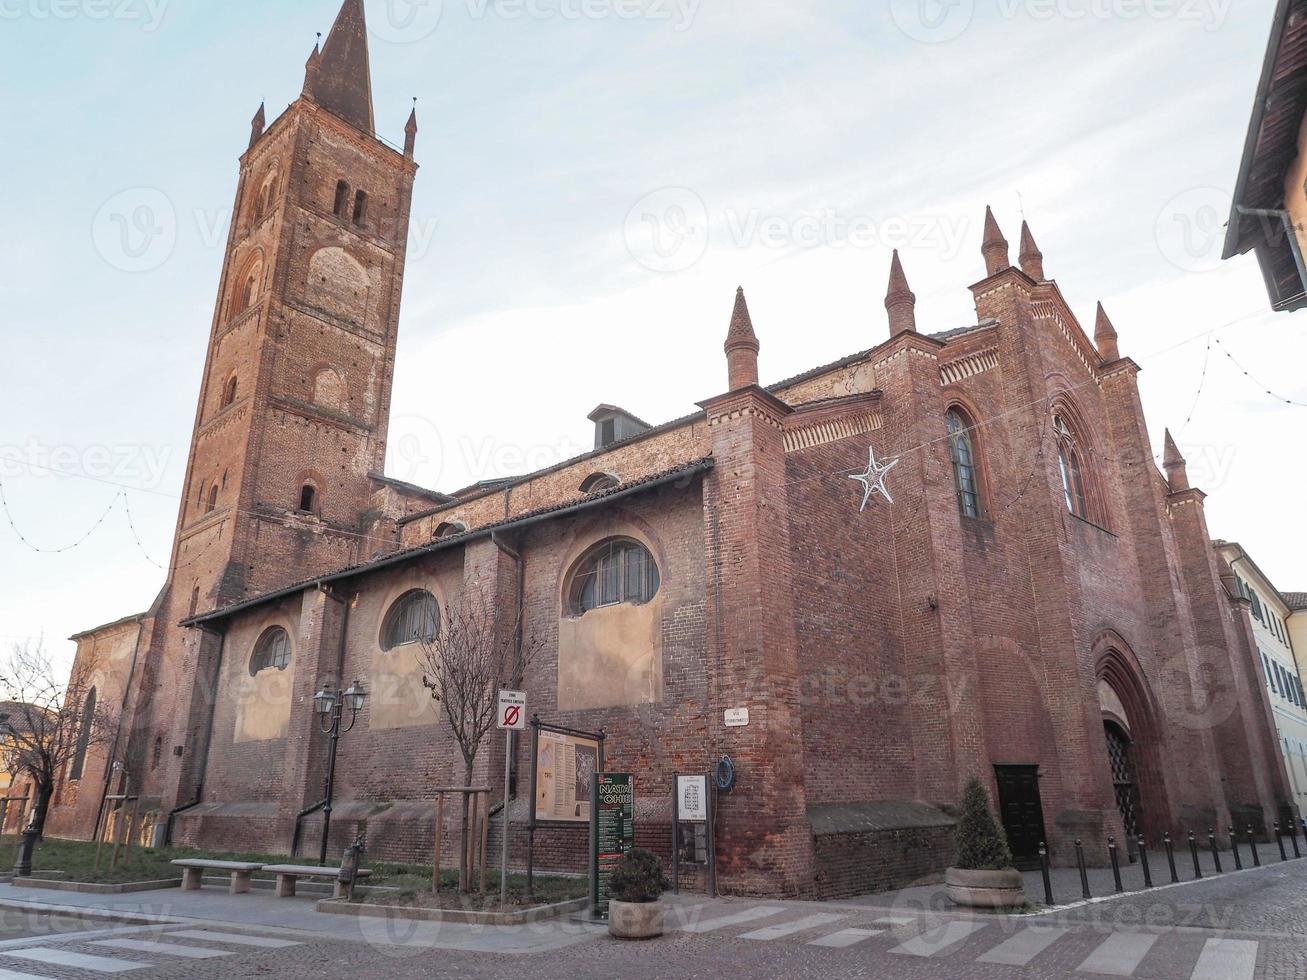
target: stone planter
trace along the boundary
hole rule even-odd
[[[1014,869],[994,870],[969,870],[957,868],[947,868],[945,876],[946,890],[949,898],[956,904],[964,907],[1002,909],[1020,907],[1026,903],[1022,874]]]
[[[612,936],[619,939],[640,940],[652,939],[663,935],[665,918],[664,908],[661,902],[640,903],[630,903],[613,900],[609,902],[609,931]]]

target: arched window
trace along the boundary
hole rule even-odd
[[[290,643],[287,631],[279,626],[273,626],[263,632],[256,643],[250,662],[249,671],[251,676],[255,676],[262,671],[272,669],[283,671],[289,666],[291,659]]]
[[[383,651],[389,651],[397,647],[420,642],[431,642],[438,636],[440,625],[440,613],[437,601],[431,593],[422,589],[416,589],[404,594],[392,605],[383,622],[381,644]]]
[[[91,687],[85,698],[82,710],[81,722],[73,758],[69,774],[70,781],[81,780],[84,771],[85,761],[94,725],[97,699],[97,691],[96,687]]]
[[[193,616],[196,614],[198,607],[200,595],[200,588],[198,584],[196,584],[193,589],[191,596],[189,610],[189,615]]]
[[[163,744],[163,736],[158,735],[154,741],[151,759],[151,769],[157,769],[162,756]]]
[[[620,485],[620,480],[615,474],[599,472],[591,475],[584,480],[580,487],[582,493],[592,493],[614,489]]]
[[[207,512],[213,512],[216,508],[218,498],[219,488],[216,482],[210,487],[207,500]]]
[[[304,513],[314,513],[317,500],[317,490],[310,484],[305,484],[302,488],[300,494],[298,510]]]
[[[345,215],[349,197],[349,186],[346,181],[342,180],[337,183],[335,195],[335,201],[333,211],[336,216],[341,217]]]
[[[253,215],[253,220],[255,224],[261,221],[265,213],[267,202],[268,187],[266,185],[261,188],[255,200]]]
[[[976,518],[980,516],[980,499],[974,446],[969,421],[958,409],[951,409],[946,416],[949,439],[949,447],[956,494],[960,513],[964,516]]]
[[[447,521],[438,525],[433,534],[433,539],[437,540],[456,536],[467,532],[467,527],[464,523],[457,521]]]
[[[1059,466],[1064,492],[1066,505],[1070,513],[1083,520],[1089,520],[1089,511],[1080,453],[1076,440],[1069,426],[1061,415],[1055,415],[1053,423],[1054,431],[1057,442]]]
[[[368,196],[364,191],[360,190],[356,192],[353,211],[353,223],[356,225],[362,225],[367,216]]]
[[[572,615],[580,615],[597,608],[625,603],[641,604],[650,601],[661,587],[658,567],[651,554],[638,542],[628,539],[613,539],[600,545],[583,558],[574,571],[569,591],[569,598]]]
[[[221,402],[221,408],[225,408],[234,403],[237,394],[238,380],[237,375],[232,375],[225,384]]]

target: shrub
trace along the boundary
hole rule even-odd
[[[990,811],[988,793],[978,779],[972,779],[964,790],[961,815],[955,831],[958,853],[956,867],[967,870],[1001,870],[1013,868],[1013,860],[1004,831],[996,824]]]
[[[659,859],[648,850],[635,849],[614,868],[610,881],[610,893],[612,898],[618,901],[632,903],[655,903],[669,886]]]

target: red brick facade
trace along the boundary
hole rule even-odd
[[[701,412],[511,483],[449,497],[380,478],[396,345],[415,126],[403,155],[360,128],[365,77],[322,83],[324,73],[361,70],[340,56],[340,32],[362,31],[362,6],[351,0],[310,70],[305,95],[264,133],[260,114],[242,169],[174,556],[177,568],[147,616],[123,691],[125,759],[156,814],[156,837],[222,848],[288,849],[301,813],[320,801],[327,749],[311,711],[314,691],[358,679],[372,693],[355,730],[341,740],[332,850],[363,829],[377,858],[427,859],[434,839],[433,787],[461,781],[461,759],[406,646],[384,650],[380,631],[396,598],[419,587],[445,606],[475,588],[500,609],[517,609],[542,650],[525,679],[531,711],[549,722],[607,734],[608,768],[637,773],[640,840],[668,852],[671,776],[733,760],[739,782],[718,804],[718,880],[731,893],[841,896],[934,873],[949,861],[948,814],[973,776],[1010,803],[998,767],[1036,767],[1043,826],[1032,830],[1064,864],[1077,837],[1101,860],[1107,839],[1280,819],[1288,798],[1263,687],[1250,673],[1248,618],[1209,543],[1200,491],[1189,488],[1177,452],[1159,472],[1143,420],[1134,362],[1120,356],[1112,324],[1101,314],[1092,343],[1050,279],[1027,227],[1017,269],[996,220],[988,214],[974,326],[932,336],[918,331],[905,271],[895,255],[887,304],[891,335],[875,348],[766,389],[757,385],[758,342],[741,292],[727,332],[728,391],[701,401]],[[659,590],[647,603],[580,615],[572,605],[574,570],[597,543],[636,541],[658,566]],[[550,830],[536,835],[540,867],[581,867],[584,834]],[[530,759],[523,739],[516,757],[519,793],[509,806],[516,864],[522,862]],[[290,636],[289,667],[251,673],[255,643],[273,625]],[[868,449],[897,464],[887,478],[894,502],[874,495],[859,512]],[[973,458],[974,500],[961,493],[950,411],[963,421]],[[81,801],[54,814],[55,832],[90,835],[96,806]],[[590,692],[602,707],[578,707],[573,682],[617,666],[626,682]],[[496,785],[504,747],[491,737],[478,758],[476,781]],[[1132,791],[1115,786],[1108,731],[1121,732]],[[596,472],[616,475],[617,487],[587,494],[581,485]],[[744,707],[748,726],[726,726],[726,712]],[[352,209],[359,189],[369,196],[359,224]],[[248,309],[241,291],[262,262]],[[272,172],[276,193],[252,211]],[[306,838],[316,839],[318,815],[301,822]]]

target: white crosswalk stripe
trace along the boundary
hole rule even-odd
[[[697,933],[704,933],[718,929],[741,925],[778,914],[786,910],[781,907],[757,906],[743,911],[678,927],[682,931]]]
[[[891,950],[894,954],[922,957],[931,957],[941,954],[980,930],[986,928],[986,923],[966,921],[951,921],[938,926],[929,928],[920,934]]]
[[[104,973],[119,973],[148,968],[151,964],[122,959],[96,956],[59,949],[36,947],[38,948],[5,951],[4,956],[25,959],[45,964]]]
[[[1078,967],[1078,972],[1091,973],[1114,976],[1131,976],[1157,940],[1157,935],[1133,933],[1114,933],[1101,943]]]
[[[778,939],[800,932],[818,928],[845,919],[846,915],[826,913],[821,913],[808,916],[791,922],[777,924],[744,934],[741,938],[745,939],[766,941]]]
[[[94,941],[90,945],[141,953],[150,953],[196,959],[214,958],[231,955],[228,951],[144,940],[122,939]]]
[[[192,939],[222,944],[231,944],[273,949],[278,949],[301,945],[301,943],[293,941],[240,934],[217,932],[205,930],[186,930],[167,933],[168,938],[179,938]]]
[[[50,978],[37,976],[31,974],[8,970],[0,967],[0,980],[50,980]]]
[[[892,915],[879,918],[875,920],[875,924],[880,925],[887,925],[891,926],[908,925],[912,924],[918,921],[915,917],[896,915]]]
[[[1064,935],[1066,930],[1046,928],[1032,927],[1020,931],[978,958],[978,962],[1017,966],[1024,966]]]
[[[1253,980],[1259,944],[1255,941],[1214,938],[1207,940],[1190,980]]]
[[[813,940],[808,945],[832,948],[845,948],[864,941],[869,938],[884,934],[885,929],[874,929],[848,928]]]

